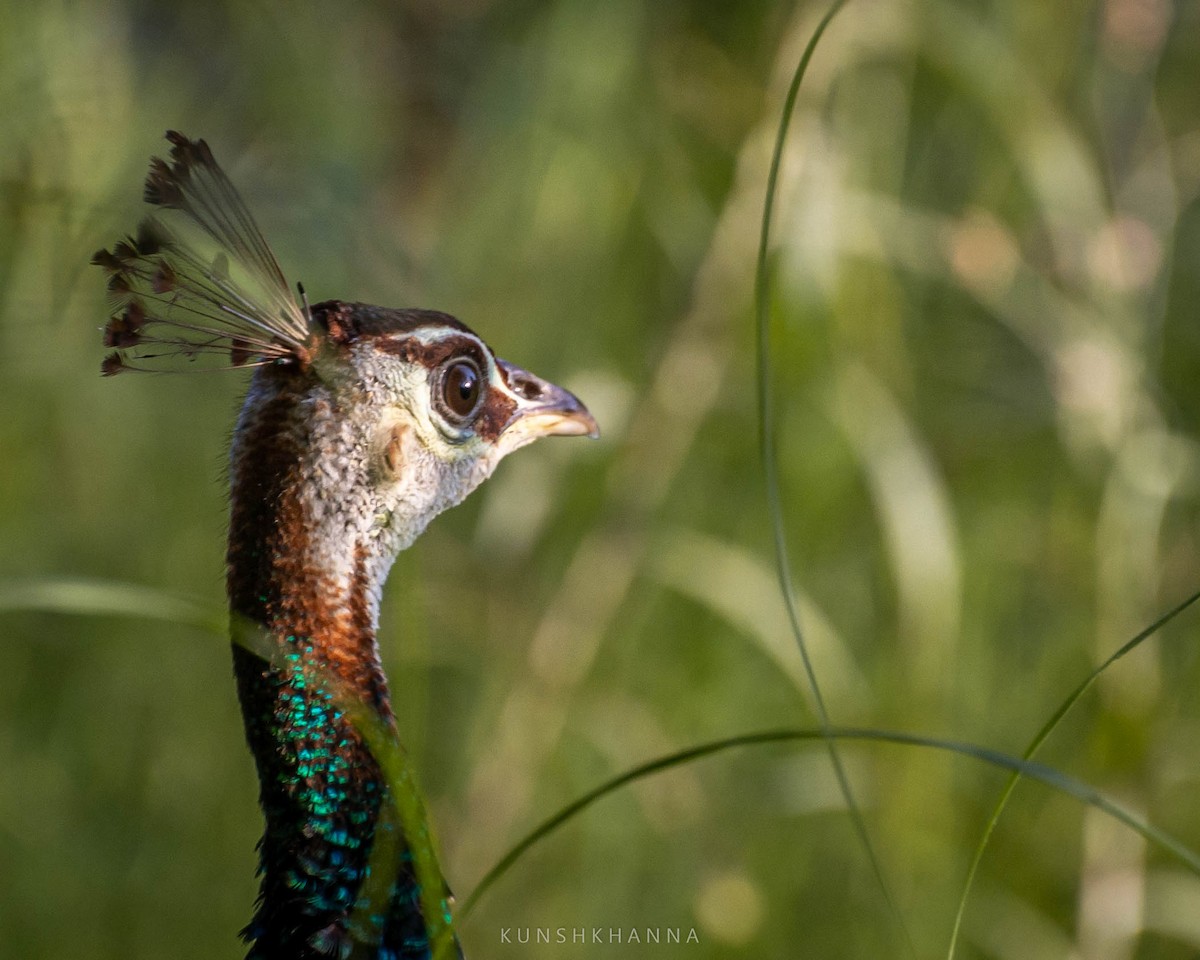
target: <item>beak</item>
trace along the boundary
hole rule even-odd
[[[542,379],[499,358],[497,364],[502,377],[517,406],[505,427],[505,432],[519,433],[524,443],[543,436],[587,436],[594,439],[599,437],[599,428],[594,418],[580,400],[569,391]]]

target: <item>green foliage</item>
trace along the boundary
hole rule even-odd
[[[818,727],[777,585],[756,443],[752,272],[770,149],[788,79],[825,8],[691,2],[366,4],[179,5],[172,10],[117,0],[48,4],[0,4],[0,451],[0,579],[25,584],[0,596],[5,656],[0,682],[0,942],[7,957],[234,957],[254,893],[255,787],[223,644],[204,631],[222,605],[223,453],[243,377],[97,377],[103,283],[86,258],[136,221],[143,164],[169,126],[210,140],[289,272],[311,294],[456,312],[505,356],[576,390],[602,421],[601,444],[542,444],[513,458],[467,505],[441,519],[398,565],[385,602],[382,636],[404,741],[423,787],[447,879],[462,897],[534,826],[599,784],[656,757],[751,730]],[[829,28],[800,93],[781,169],[773,248],[772,343],[780,493],[797,607],[832,724],[926,735],[1016,756],[1093,668],[1198,586],[1200,134],[1195,12],[1128,0],[1069,5],[852,0]],[[905,950],[819,742],[717,754],[608,795],[533,848],[482,897],[460,930],[467,956],[901,956]],[[1200,881],[1132,830],[1060,791],[1028,782],[1014,793],[979,863],[958,957],[1170,957],[1200,951]],[[1088,783],[1193,851],[1200,848],[1196,614],[1188,610],[1103,673],[1037,755],[1066,782]],[[1005,782],[995,768],[939,754],[842,741],[845,770],[918,957],[944,955],[969,863]],[[694,928],[700,946],[504,945],[501,928]],[[99,603],[129,619],[66,616]],[[196,600],[102,587],[97,577]]]

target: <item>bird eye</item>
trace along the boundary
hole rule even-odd
[[[479,405],[482,392],[482,377],[474,362],[464,359],[457,359],[446,365],[441,381],[440,390],[442,404],[450,419],[459,422],[465,422],[475,413]]]

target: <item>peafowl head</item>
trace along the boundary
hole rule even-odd
[[[235,435],[232,456],[234,488],[263,488],[262,474],[290,472],[311,487],[304,495],[307,524],[354,543],[373,542],[375,553],[392,556],[418,536],[432,517],[466,498],[507,454],[544,436],[598,434],[596,423],[582,403],[569,392],[496,357],[484,341],[456,318],[436,311],[386,308],[332,300],[309,307],[302,290],[294,299],[269,248],[206,143],[170,131],[171,160],[152,159],[144,199],[167,213],[144,220],[138,231],[92,259],[109,274],[108,287],[116,309],[105,330],[105,343],[115,350],[104,360],[103,373],[153,369],[166,357],[201,365],[257,368]]]
[[[597,423],[572,393],[498,358],[481,338],[454,318],[436,311],[386,308],[333,301],[312,306],[312,328],[307,362],[264,364],[256,373],[235,435],[233,466],[235,475],[258,472],[263,461],[305,464],[297,475],[309,489],[305,499],[309,526],[348,542],[373,545],[372,552],[388,558],[411,543],[435,515],[457,504],[488,477],[503,457],[539,438],[558,435],[597,435]]]

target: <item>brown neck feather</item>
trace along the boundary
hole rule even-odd
[[[314,666],[330,671],[347,695],[356,696],[390,714],[386,685],[375,641],[379,567],[366,543],[332,543],[327,535],[321,538],[313,508],[320,495],[313,487],[320,475],[310,467],[315,441],[311,422],[306,423],[296,394],[288,380],[298,375],[281,370],[278,374],[259,373],[264,380],[273,375],[281,380],[275,394],[244,414],[235,440],[231,470],[231,503],[227,585],[232,614],[264,628],[272,640],[297,637],[312,645]]]

